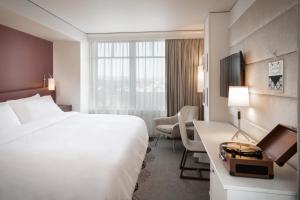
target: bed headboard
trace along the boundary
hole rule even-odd
[[[0,93],[0,102],[4,102],[8,100],[13,100],[28,97],[32,96],[38,93],[39,94],[42,96],[51,95],[55,102],[55,91],[49,91],[48,88],[36,88],[34,89],[19,90],[15,91],[3,92]]]

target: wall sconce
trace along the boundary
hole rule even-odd
[[[50,79],[49,77],[48,80],[48,90],[50,91],[54,91],[55,89],[55,81],[53,77],[49,74]]]
[[[228,106],[231,107],[237,107],[238,109],[237,114],[238,118],[238,130],[234,135],[232,138],[232,141],[235,137],[238,138],[239,134],[243,135],[248,141],[250,141],[249,137],[241,131],[240,126],[241,115],[241,111],[239,109],[241,107],[247,107],[250,105],[249,102],[249,90],[247,86],[231,86],[229,87]]]
[[[203,92],[204,88],[204,75],[203,66],[201,65],[199,65],[197,71],[197,92]]]

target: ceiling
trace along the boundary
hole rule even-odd
[[[27,33],[50,41],[61,40],[71,41],[74,40],[74,39],[60,32],[54,30],[46,26],[40,24],[25,17],[21,16],[10,10],[6,9],[5,9],[0,6],[0,24]]]
[[[27,0],[30,2],[51,13],[85,33],[97,33],[136,32],[161,31],[188,30],[199,30],[203,29],[203,23],[205,18],[209,12],[219,12],[232,10],[231,9],[237,0]]]

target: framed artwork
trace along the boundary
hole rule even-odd
[[[283,60],[278,60],[280,61],[271,62],[269,63],[268,78],[268,88],[271,90],[283,92],[284,87],[283,72]]]

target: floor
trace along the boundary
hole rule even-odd
[[[139,189],[134,193],[133,200],[201,200],[209,200],[209,181],[205,181],[185,180],[179,178],[180,173],[179,166],[182,154],[184,149],[180,140],[176,140],[176,152],[174,153],[172,149],[172,140],[165,139],[161,139],[156,147],[153,141],[150,144],[152,148],[152,152],[148,153],[145,159],[147,163],[146,168],[142,170],[138,181],[139,185]],[[198,165],[200,164],[195,164],[194,160],[190,159],[187,164]],[[210,174],[204,174],[207,176]]]

